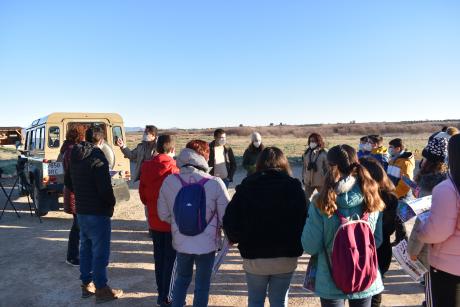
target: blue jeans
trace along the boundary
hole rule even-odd
[[[192,279],[194,263],[196,266],[195,287],[193,305],[195,307],[204,307],[208,305],[209,293],[212,269],[215,257],[215,252],[201,255],[178,253],[177,254],[177,271],[173,291],[173,296],[172,307],[182,307],[185,305],[185,301],[188,288]]]
[[[223,181],[227,189],[228,189],[230,182],[231,181],[227,178],[223,179]]]
[[[87,215],[77,214],[80,228],[80,278],[83,284],[87,284],[92,281],[93,281],[97,289],[101,289],[107,285],[107,267],[109,262],[111,231],[111,224],[110,217],[106,216]]]
[[[67,260],[78,260],[79,258],[79,252],[80,234],[80,230],[78,224],[78,219],[76,214],[73,214],[73,222],[69,235],[68,243],[67,256]]]
[[[176,256],[176,252],[172,246],[172,236],[170,232],[162,232],[150,230],[152,236],[153,244],[155,267],[155,273],[158,295],[157,304],[164,305],[167,301],[170,285],[172,272]]]
[[[246,272],[246,276],[248,288],[248,307],[263,307],[267,293],[267,287],[268,289],[268,296],[271,307],[281,307],[288,306],[288,294],[293,272],[281,274],[267,275],[257,275]]]
[[[321,306],[324,307],[344,307],[345,305],[345,300],[343,299],[327,299],[321,298]],[[356,299],[348,300],[349,304],[349,307],[371,307],[372,297],[366,297],[368,298],[360,299]]]

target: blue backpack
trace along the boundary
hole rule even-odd
[[[204,185],[210,179],[204,178],[197,182],[186,182],[177,174],[174,175],[180,180],[182,187],[176,196],[173,211],[174,211],[175,221],[178,227],[180,233],[189,236],[195,236],[203,232],[207,226],[208,222],[206,220],[206,197]],[[211,221],[215,214],[214,212],[209,221]]]

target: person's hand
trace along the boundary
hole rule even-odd
[[[417,261],[417,255],[409,255],[411,260],[413,261]]]
[[[122,138],[117,138],[117,141],[116,142],[119,147],[122,148],[126,145],[125,144]]]

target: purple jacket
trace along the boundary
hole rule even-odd
[[[460,196],[451,180],[447,179],[442,182],[433,189],[431,213],[428,219],[420,227],[418,232],[419,238],[422,242],[430,244],[430,265],[435,268],[454,275],[460,276],[460,221],[459,217],[460,209]]]

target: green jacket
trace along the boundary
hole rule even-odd
[[[369,297],[382,292],[384,288],[380,273],[375,281],[370,288],[364,291],[348,295],[337,288],[331,276],[323,246],[326,246],[329,257],[331,256],[334,237],[340,223],[339,219],[336,214],[329,218],[318,209],[315,204],[315,199],[309,207],[308,215],[301,239],[304,250],[311,255],[318,255],[318,264],[315,288],[315,294],[322,298],[331,299],[360,299]],[[340,213],[346,217],[356,214],[362,215],[362,209],[363,197],[359,186],[356,182],[348,191],[337,195],[337,203]],[[374,233],[376,247],[379,247],[382,242],[382,214],[379,212],[374,212],[369,215],[369,222]]]

